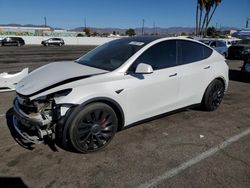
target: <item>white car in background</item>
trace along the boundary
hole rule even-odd
[[[228,67],[224,58],[211,48],[195,40],[179,38],[139,37],[130,37],[112,41],[96,48],[74,62],[59,62],[46,65],[32,72],[16,85],[17,96],[14,101],[14,107],[13,124],[17,131],[26,142],[37,143],[42,141],[46,138],[59,139],[66,146],[69,142],[78,151],[84,153],[96,151],[103,148],[109,144],[117,130],[140,121],[179,109],[197,105],[201,105],[205,110],[212,111],[218,108],[228,86]]]
[[[199,40],[202,42],[213,48],[222,55],[226,58],[227,56],[228,58],[228,48],[225,42],[221,40]]]

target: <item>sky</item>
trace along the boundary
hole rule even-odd
[[[53,27],[58,27],[68,29],[83,26],[85,18],[88,27],[96,27],[103,28],[107,27],[124,28],[134,28],[142,26],[142,21],[144,18],[146,27],[153,27],[154,22],[157,27],[172,27],[176,26],[189,27],[195,27],[196,0],[114,0],[41,0],[0,0],[0,24],[7,24],[11,23],[24,24],[33,24],[40,25],[44,24],[44,15],[47,19],[47,24]],[[244,28],[246,23],[246,18],[250,16],[250,0],[222,0],[222,4],[218,8],[211,22],[211,25],[220,27],[221,26],[227,26],[240,28]]]

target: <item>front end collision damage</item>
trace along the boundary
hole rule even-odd
[[[13,116],[13,124],[15,129],[22,138],[23,141],[26,142],[37,144],[43,143],[46,138],[53,140],[55,139],[56,130],[60,123],[64,121],[67,111],[77,105],[73,104],[57,104],[55,99],[68,95],[73,89],[66,89],[49,95],[37,98],[32,100],[28,97],[18,94],[14,101],[13,108],[14,111]]]

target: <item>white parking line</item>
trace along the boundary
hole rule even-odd
[[[151,180],[139,186],[141,188],[145,188],[154,187],[158,185],[164,181],[174,176],[179,174],[181,172],[205,159],[215,154],[219,151],[225,148],[231,144],[246,136],[250,134],[250,129],[247,129],[247,130],[226,140],[220,144],[204,152],[188,161],[183,163],[175,168],[171,169],[172,170],[167,171],[163,174],[154,178]]]
[[[4,114],[0,114],[0,117],[4,117],[6,115]]]

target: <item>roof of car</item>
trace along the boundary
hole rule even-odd
[[[133,41],[138,42],[144,42],[142,43],[147,44],[158,39],[162,38],[163,37],[155,36],[137,36],[133,37],[126,37],[119,39],[125,42],[135,42]]]

